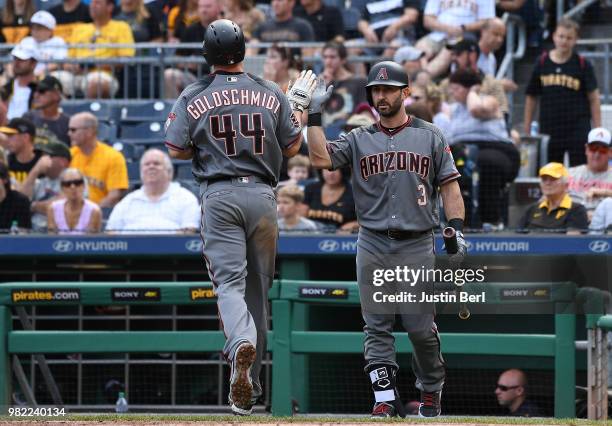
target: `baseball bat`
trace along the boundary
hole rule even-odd
[[[448,254],[455,254],[458,250],[458,246],[456,236],[456,232],[454,228],[450,227],[447,227],[443,229],[442,233],[445,244],[445,247]]]

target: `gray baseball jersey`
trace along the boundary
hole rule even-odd
[[[181,93],[166,121],[166,145],[175,150],[184,150],[191,142],[194,147],[193,172],[198,182],[224,177],[255,176],[268,180],[275,185],[278,181],[282,160],[282,151],[300,139],[301,126],[295,117],[285,96],[276,84],[246,73],[215,72],[190,85]]]
[[[440,130],[427,122],[410,116],[408,122],[391,134],[377,124],[367,127],[355,129],[340,139],[327,144],[334,169],[347,166],[352,168],[352,184],[359,224],[368,229],[384,231],[388,229],[411,230],[418,231],[430,229],[439,224],[438,207],[438,186],[460,177],[454,163],[450,148]]]

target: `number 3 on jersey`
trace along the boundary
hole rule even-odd
[[[420,206],[426,206],[427,204],[427,197],[425,185],[421,184],[420,183],[417,187],[417,188],[420,193],[420,194],[417,198],[417,204]]]
[[[210,117],[210,123],[212,136],[218,140],[224,141],[226,155],[230,157],[235,156],[237,152],[236,148],[237,132],[234,128],[233,117],[230,113],[225,115],[214,115]],[[254,154],[259,155],[263,155],[263,146],[265,135],[265,129],[263,128],[262,117],[261,113],[255,113],[251,114],[239,114],[239,131],[241,136],[252,139],[253,149]]]

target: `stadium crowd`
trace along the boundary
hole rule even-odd
[[[530,46],[538,49],[545,32],[541,10],[535,0],[402,1],[274,0],[255,3],[251,0],[89,0],[6,0],[0,19],[0,41],[16,45],[2,54],[11,56],[1,75],[0,132],[0,232],[50,231],[64,233],[107,232],[191,232],[199,227],[198,191],[186,164],[174,163],[163,150],[163,118],[126,121],[126,106],[110,113],[100,98],[136,97],[136,79],[163,83],[163,88],[151,83],[153,93],[163,93],[166,100],[155,102],[155,111],[166,111],[181,90],[210,69],[200,56],[200,49],[178,48],[175,53],[186,61],[171,65],[158,75],[149,67],[135,74],[133,64],[112,62],[118,58],[155,55],[155,50],[129,47],[132,43],[201,43],[207,24],[223,16],[238,22],[251,43],[248,55],[265,54],[262,75],[285,90],[304,66],[303,58],[315,58],[314,68],[334,89],[322,116],[327,138],[334,139],[356,127],[373,125],[378,117],[368,103],[365,87],[366,64],[348,61],[352,55],[388,56],[403,66],[411,81],[411,97],[405,106],[408,113],[436,124],[448,139],[460,172],[470,228],[502,229],[508,226],[508,187],[517,177],[521,163],[519,133],[532,134],[532,122],[539,120],[541,133],[551,135],[547,163],[538,171],[542,196],[517,222],[519,228],[535,231],[602,232],[612,227],[612,183],[610,131],[602,127],[599,94],[593,66],[574,50],[580,32],[577,23],[563,18],[552,31],[552,48],[539,55],[527,86],[523,127],[510,127],[508,94],[519,90],[516,81],[496,78],[499,57],[503,54],[506,26],[499,16],[507,11],[519,14],[528,25]],[[355,232],[357,228],[353,197],[346,171],[312,173],[304,143],[303,153],[287,162],[278,189],[280,231]],[[86,100],[82,110],[73,111],[62,105],[66,98]],[[324,47],[289,48],[283,42],[324,42]],[[476,173],[480,176],[477,200],[471,195]],[[257,42],[273,43],[268,49],[259,49]],[[102,45],[92,49],[82,44]],[[114,48],[107,44],[129,45]]]

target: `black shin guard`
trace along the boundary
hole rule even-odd
[[[396,385],[396,377],[398,369],[394,366],[389,364],[370,364],[364,369],[371,382],[376,403],[384,402],[393,406],[400,417],[404,418],[406,414],[404,406],[400,398]]]

